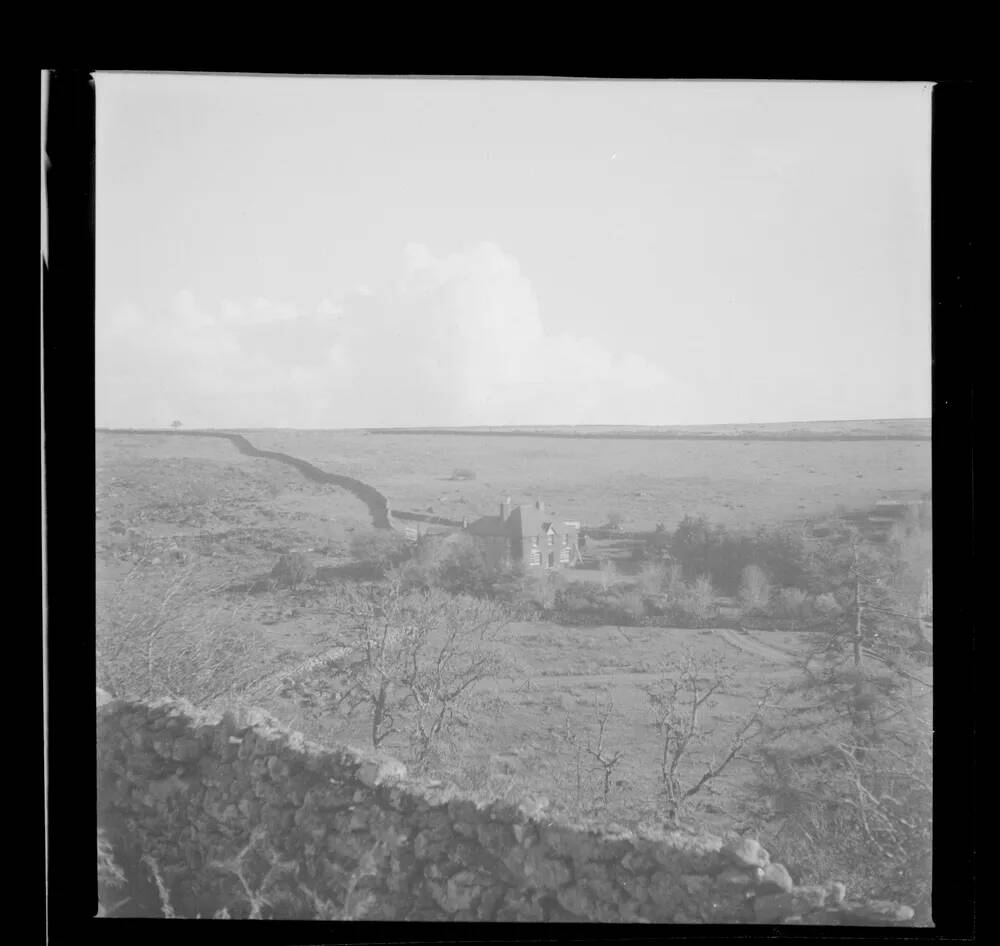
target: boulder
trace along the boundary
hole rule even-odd
[[[770,855],[755,839],[743,838],[725,845],[722,850],[724,857],[731,863],[744,868],[764,867],[770,862]]]
[[[777,863],[771,863],[763,868],[763,873],[758,890],[762,894],[788,892],[794,887],[794,882],[786,868],[782,865]]]
[[[404,779],[407,773],[405,765],[396,759],[387,758],[380,760],[369,760],[363,763],[358,770],[356,776],[360,782],[370,788],[374,787],[386,781]]]

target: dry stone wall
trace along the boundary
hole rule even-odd
[[[853,902],[841,884],[801,887],[752,839],[724,845],[718,838],[673,833],[651,836],[596,831],[547,819],[540,810],[464,795],[445,784],[410,778],[399,761],[350,749],[320,747],[262,717],[212,716],[178,702],[126,703],[98,694],[99,825],[129,877],[130,909],[178,916],[406,920],[910,925],[914,911],[898,904]]]

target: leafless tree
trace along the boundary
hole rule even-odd
[[[763,611],[768,606],[770,598],[770,583],[765,572],[759,566],[751,564],[746,566],[742,572],[739,592],[740,602],[746,612]]]
[[[198,565],[193,561],[179,570],[136,565],[111,591],[97,596],[97,668],[99,685],[116,696],[148,698],[163,696],[182,697],[200,706],[224,697],[234,697],[244,692],[267,665],[267,656],[262,645],[262,633],[247,621],[248,597],[223,594],[220,587],[198,580]]]
[[[582,785],[582,756],[586,755],[593,759],[599,769],[602,780],[601,796],[605,807],[609,801],[614,770],[623,758],[622,751],[611,751],[606,744],[608,722],[616,715],[613,696],[609,695],[606,703],[596,699],[594,705],[594,725],[581,736],[566,717],[561,736],[566,742],[576,749],[577,806],[581,805]]]
[[[401,582],[396,577],[387,582],[344,587],[336,594],[330,610],[344,619],[343,646],[331,651],[328,659],[310,662],[303,672],[290,671],[285,677],[288,689],[318,705],[323,713],[334,709],[365,718],[372,747],[382,748],[393,735],[401,738],[415,764],[426,764],[434,747],[455,722],[468,722],[467,707],[476,684],[506,672],[508,664],[494,645],[507,624],[507,613],[493,602],[430,591],[403,591]]]
[[[660,739],[660,770],[661,788],[669,817],[676,817],[685,801],[695,795],[711,781],[721,775],[734,759],[738,758],[751,740],[760,733],[771,695],[770,688],[762,691],[753,710],[731,735],[726,751],[718,758],[711,758],[700,775],[693,773],[692,753],[707,736],[701,720],[701,710],[711,704],[712,697],[726,686],[732,675],[732,670],[720,662],[708,662],[687,653],[668,667],[665,675],[645,688],[653,722]]]

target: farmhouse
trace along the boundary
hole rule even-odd
[[[488,552],[489,560],[496,562],[521,563],[528,568],[553,569],[575,565],[581,560],[578,541],[580,523],[558,520],[547,514],[541,498],[533,504],[513,506],[509,497],[499,504],[499,515],[487,516],[464,525],[465,531],[479,541]]]

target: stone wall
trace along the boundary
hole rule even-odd
[[[180,916],[334,919],[700,923],[796,923],[850,925],[911,925],[913,910],[896,904],[852,902],[840,883],[796,888],[786,870],[753,840],[724,844],[718,839],[670,832],[651,837],[595,831],[546,819],[543,811],[464,795],[445,784],[409,778],[400,762],[350,749],[320,747],[262,717],[209,716],[182,702],[129,703],[98,696],[99,825],[129,879],[126,891],[105,890],[103,900],[129,898],[119,915],[156,913]]]

